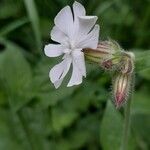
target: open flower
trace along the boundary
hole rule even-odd
[[[46,45],[44,49],[45,53],[48,57],[56,57],[62,55],[63,55],[62,60],[62,62],[56,65],[51,69],[49,74],[51,82],[54,84],[55,88],[58,88],[61,84],[64,78],[68,72],[72,63],[72,73],[71,78],[67,86],[71,86],[80,84],[82,81],[83,76],[86,77],[86,72],[84,54],[81,50],[85,48],[90,48],[94,49],[96,48],[98,44],[99,30],[99,25],[95,25],[95,24],[97,20],[97,16],[86,16],[85,8],[79,3],[75,1],[73,5],[73,9],[72,9],[68,6],[64,7],[57,15],[54,20],[55,25],[52,30],[51,33],[51,39],[54,41],[58,42],[60,44],[50,44]]]

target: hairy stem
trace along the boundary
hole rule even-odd
[[[130,111],[131,99],[129,99],[126,106],[125,110],[125,114],[124,127],[123,132],[122,145],[121,150],[127,150],[128,141],[130,126]]]
[[[122,141],[121,150],[128,150],[128,146],[127,148],[130,134],[130,123],[131,109],[131,102],[133,98],[134,84],[135,77],[133,72],[132,79],[131,94],[131,95],[126,104],[124,114],[125,114],[124,117],[125,117],[124,120],[124,125],[123,132]]]

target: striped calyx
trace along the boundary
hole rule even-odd
[[[131,85],[131,79],[132,81],[131,76],[131,74],[126,74],[118,73],[120,74],[116,74],[115,78],[113,80],[113,95],[115,102],[115,104],[116,108],[120,108],[125,102],[127,100]]]

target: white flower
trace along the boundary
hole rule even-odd
[[[70,68],[70,67],[72,63],[72,73],[71,78],[67,86],[71,86],[80,84],[82,81],[83,76],[86,77],[86,72],[84,54],[82,51],[83,48],[91,48],[95,49],[97,47],[99,34],[99,25],[95,25],[95,24],[97,20],[97,16],[86,16],[85,8],[79,3],[75,1],[73,5],[73,14],[70,6],[67,6],[62,9],[57,15],[54,20],[55,25],[52,30],[51,33],[51,39],[61,44],[50,44],[46,45],[44,49],[45,53],[48,57],[56,57],[62,55],[63,55],[62,62],[56,65],[51,69],[49,74],[51,82],[54,84],[55,88],[58,88],[61,84],[64,78],[68,72]]]

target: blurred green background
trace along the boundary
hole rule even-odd
[[[45,56],[43,52],[43,46],[51,41],[49,35],[54,24],[53,22],[54,18],[61,8],[68,4],[73,5],[73,0],[0,0],[0,150],[120,150],[123,122],[123,108],[119,111],[115,109],[111,101],[111,76],[97,66],[87,63],[87,70],[88,74],[82,85],[69,88],[64,83],[57,91],[49,80],[48,74],[51,67],[59,61],[58,59],[51,59]],[[85,7],[88,15],[97,15],[99,18],[97,23],[101,25],[100,39],[104,40],[110,37],[120,43],[124,49],[133,50],[138,58],[136,64],[136,82],[133,101],[132,100],[131,121],[131,131],[128,150],[150,150],[150,56],[147,52],[150,48],[150,0],[82,0],[81,2]]]

